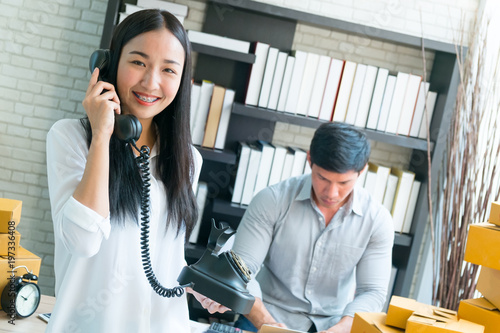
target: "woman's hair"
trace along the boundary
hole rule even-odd
[[[323,123],[316,131],[310,144],[310,156],[311,162],[326,170],[338,173],[344,173],[350,171],[361,172],[367,163],[370,155],[370,145],[365,135],[361,132],[353,127],[343,123]]]
[[[102,74],[103,79],[115,85],[117,76],[118,64],[123,47],[133,38],[143,33],[161,29],[167,29],[177,38],[184,48],[184,65],[179,89],[175,98],[161,113],[154,117],[153,121],[157,127],[159,139],[158,145],[157,174],[163,183],[167,194],[167,199],[165,203],[168,209],[167,226],[172,223],[176,228],[178,234],[185,225],[187,239],[197,219],[197,208],[192,186],[194,170],[194,158],[192,153],[190,125],[191,63],[191,50],[187,34],[182,25],[173,15],[165,11],[152,9],[140,11],[130,15],[118,25],[113,35],[110,48],[111,57],[106,73]],[[112,136],[110,143],[110,169],[109,190],[110,208],[112,219],[123,225],[126,217],[137,220],[141,199],[142,179],[130,146]],[[87,133],[89,146],[91,141],[91,129],[88,119],[82,119]]]

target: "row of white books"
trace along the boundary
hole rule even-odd
[[[363,172],[358,181],[360,185],[370,192],[371,196],[390,211],[393,219],[395,232],[402,233],[409,233],[421,184],[421,182],[415,179],[415,175],[413,172],[394,167],[388,167],[375,163],[369,162],[369,166],[367,171]]]
[[[197,243],[201,223],[204,211],[206,201],[208,193],[208,183],[200,181],[198,184],[195,194],[198,208],[198,218],[196,223],[191,233],[189,240],[190,243]]]
[[[125,11],[119,13],[119,24],[129,15],[138,11],[145,9],[158,9],[165,10],[169,12],[175,16],[181,23],[184,23],[184,19],[187,17],[188,11],[188,6],[166,1],[160,0],[138,0],[136,5],[125,3]]]
[[[191,114],[190,124],[193,144],[208,148],[224,149],[225,141],[231,113],[232,106],[234,101],[235,91],[205,80],[200,83],[192,83],[191,106],[190,112]]]
[[[286,147],[279,145],[274,145],[264,141],[259,140],[254,142],[240,142],[238,152],[238,164],[231,202],[239,204],[248,205],[255,194],[266,187],[277,183],[283,180],[310,172],[310,168],[307,162],[307,152],[297,147]]]
[[[388,69],[332,58],[328,56],[296,50],[289,54],[262,42],[256,42],[251,45],[257,59],[251,68],[245,100],[245,104],[328,121],[337,121],[394,134],[416,137],[425,139],[427,135],[427,119],[431,120],[437,96],[435,92],[429,91],[429,83],[422,80],[422,76],[401,72],[391,76]],[[428,118],[424,110],[427,109]]]

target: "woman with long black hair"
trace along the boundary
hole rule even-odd
[[[192,145],[189,124],[191,73],[190,45],[185,30],[177,19],[167,11],[145,10],[130,15],[115,29],[110,48],[110,57],[107,70],[100,73],[98,68],[93,72],[82,104],[87,114],[87,118],[61,120],[54,124],[47,137],[47,160],[49,189],[54,227],[55,246],[56,304],[48,326],[47,332],[189,332],[186,296],[165,298],[154,292],[143,270],[141,254],[141,195],[144,183],[143,174],[136,161],[139,154],[132,145],[117,139],[113,134],[115,114],[134,115],[142,124],[142,132],[135,145],[149,147],[151,176],[149,190],[149,245],[151,262],[156,278],[166,287],[178,286],[176,279],[184,264],[184,244],[197,219],[196,202],[193,191],[196,185],[202,162],[201,156]],[[196,293],[197,298],[211,311],[222,311],[226,309]]]

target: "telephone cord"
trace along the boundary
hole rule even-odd
[[[131,142],[133,147],[140,153],[136,160],[141,172],[141,174],[143,185],[141,196],[141,237],[140,235],[141,252],[143,267],[147,278],[154,291],[159,295],[165,297],[181,297],[184,293],[184,288],[191,286],[191,284],[179,286],[170,289],[161,285],[153,271],[151,262],[149,246],[149,224],[150,220],[149,216],[150,206],[150,170],[149,166],[150,148],[144,145],[139,150],[135,143],[136,142]]]

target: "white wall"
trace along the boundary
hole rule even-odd
[[[23,201],[22,217],[18,229],[21,233],[21,245],[42,257],[40,284],[43,293],[52,294],[54,289],[53,256],[53,233],[47,187],[45,160],[45,136],[51,125],[58,119],[83,117],[84,112],[81,104],[88,82],[88,57],[94,49],[99,47],[107,4],[106,0],[0,0],[0,122],[0,141],[4,145],[0,152],[0,196]],[[264,2],[275,4],[368,25],[414,35],[420,36],[419,8],[422,8],[424,37],[450,42],[460,29],[460,20],[463,13],[467,23],[475,13],[478,0],[401,1],[391,0],[356,0],[347,2],[339,0],[297,0],[291,1],[269,0]],[[386,67],[392,70],[422,71],[420,51],[356,37],[348,36],[327,30],[298,24],[295,47],[306,50],[313,50],[336,57]],[[278,124],[274,142],[283,141],[307,148],[313,130],[285,124]],[[410,154],[408,150],[374,142],[373,159],[403,166],[407,164]],[[190,5],[190,14],[184,26],[189,29],[200,29],[204,15],[205,1],[180,0],[176,2]],[[427,54],[430,60],[433,54]]]

